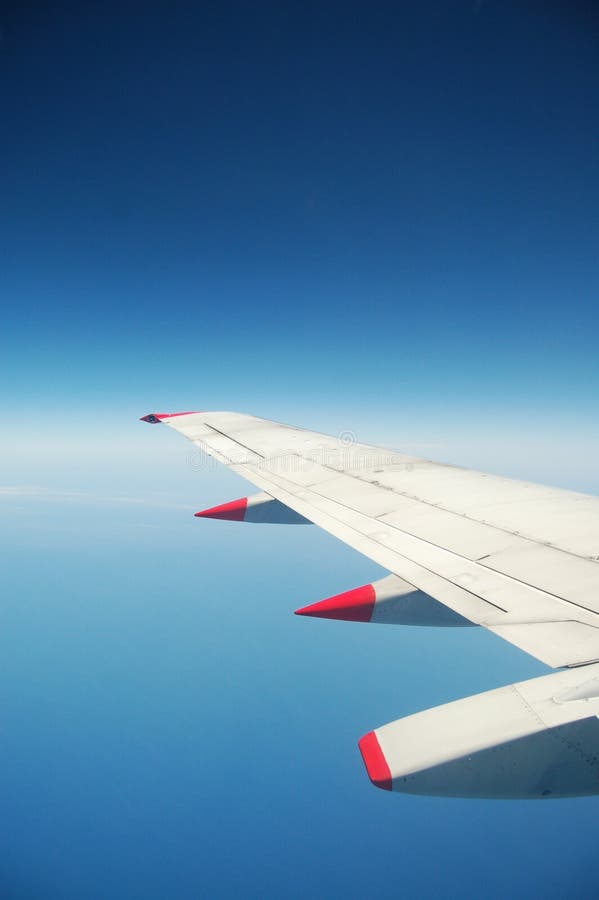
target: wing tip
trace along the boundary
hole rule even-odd
[[[140,417],[140,421],[144,421],[152,424],[156,424],[162,421],[163,419],[194,414],[198,414],[198,411],[184,411],[186,412],[164,413],[153,413]]]

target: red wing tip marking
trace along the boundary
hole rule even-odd
[[[390,770],[380,746],[375,732],[371,731],[365,735],[359,740],[358,745],[365,766],[369,777],[372,783],[379,788],[390,791],[392,790],[392,779]]]
[[[235,521],[243,521],[246,513],[248,498],[244,497],[224,504],[195,513],[194,516],[199,517]]]
[[[363,586],[331,597],[295,611],[296,615],[308,616],[350,621],[370,622],[376,599],[375,589],[371,583]]]
[[[154,413],[146,415],[147,416],[140,417],[140,421],[144,421],[153,424],[157,423],[161,421],[166,418],[170,418],[180,416],[194,414],[194,411],[186,411],[188,412],[165,413]]]

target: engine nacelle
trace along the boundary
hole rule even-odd
[[[359,745],[370,778],[377,787],[404,793],[460,797],[501,798],[555,798],[599,794],[599,662],[585,667],[562,671],[480,694],[415,714],[376,729],[363,737]]]

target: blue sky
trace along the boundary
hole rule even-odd
[[[248,486],[229,472],[194,467],[187,444],[171,432],[138,423],[143,413],[176,409],[235,409],[408,450],[416,454],[595,493],[599,491],[597,330],[599,166],[597,16],[591,3],[436,2],[427,4],[278,3],[5,5],[1,17],[2,162],[0,372],[3,394],[0,530],[5,551],[0,628],[0,779],[4,807],[0,877],[4,897],[20,898],[378,897],[534,897],[593,896],[595,800],[534,804],[448,801],[389,796],[368,785],[355,742],[369,728],[429,706],[544,672],[543,666],[487,634],[367,627],[292,617],[292,609],[382,575],[376,567],[315,529],[265,528],[196,520],[193,511],[245,494]]]

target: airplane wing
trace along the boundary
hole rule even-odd
[[[599,498],[489,475],[419,459],[396,452],[231,412],[191,412],[145,415],[144,421],[166,424],[255,485],[259,493],[197,515],[260,522],[313,522],[388,570],[390,576],[300,610],[298,614],[390,624],[483,626],[552,667],[567,670],[448,704],[375,729],[358,742],[370,778],[377,786],[398,791],[466,796],[569,796],[599,792]]]

